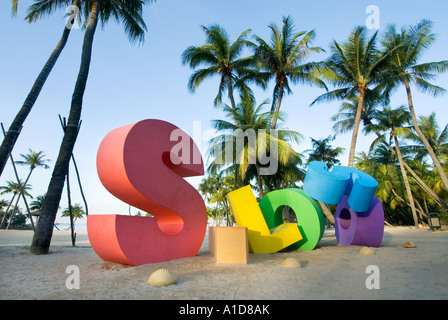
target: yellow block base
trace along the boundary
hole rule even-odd
[[[248,264],[248,235],[247,228],[243,227],[209,227],[209,250],[216,258],[216,263],[241,264]]]

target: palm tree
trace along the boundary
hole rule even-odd
[[[62,213],[62,217],[69,217],[71,213],[73,220],[74,223],[78,218],[82,219],[84,217],[85,213],[81,204],[75,203],[75,204],[71,206],[71,210],[68,208],[64,209]]]
[[[232,108],[236,107],[233,91],[236,86],[242,92],[252,92],[246,85],[244,81],[240,81],[244,76],[246,80],[252,80],[264,87],[263,79],[258,78],[256,73],[252,67],[253,63],[252,57],[240,57],[244,49],[253,45],[247,38],[250,30],[246,30],[241,33],[236,40],[232,44],[228,34],[224,28],[217,24],[213,24],[209,26],[201,26],[206,36],[206,44],[198,46],[189,46],[182,54],[182,64],[187,64],[194,69],[203,65],[205,67],[195,71],[190,77],[188,83],[188,87],[191,92],[195,92],[199,85],[207,78],[215,76],[220,76],[220,81],[218,93],[214,101],[215,106],[221,105],[224,92],[227,91]]]
[[[428,117],[424,116],[420,116],[418,121],[418,125],[428,142],[437,158],[442,158],[448,155],[448,123],[441,132],[439,126],[436,119],[436,115],[433,111]],[[417,144],[409,148],[416,153],[416,158],[421,159],[428,155],[428,150],[423,143],[418,135],[412,132],[408,137],[411,140]]]
[[[435,79],[438,74],[446,71],[448,67],[448,60],[418,64],[423,53],[435,40],[435,36],[432,32],[432,21],[425,19],[415,25],[408,28],[403,28],[398,33],[394,25],[389,26],[385,35],[383,44],[387,52],[393,47],[402,46],[390,56],[390,75],[384,83],[389,93],[393,91],[399,86],[405,85],[407,95],[409,110],[414,128],[417,134],[427,150],[447,190],[448,190],[448,178],[436,154],[419,126],[413,103],[411,91],[411,84],[413,84],[420,90],[436,96],[443,94],[446,90],[427,82]]]
[[[307,32],[303,32],[295,33],[293,20],[291,16],[283,17],[283,25],[281,30],[274,24],[270,24],[271,34],[271,39],[270,43],[255,35],[258,46],[255,51],[255,56],[259,62],[264,73],[270,78],[275,78],[275,85],[273,95],[271,111],[279,112],[284,93],[291,93],[290,80],[293,84],[302,83],[312,85],[327,89],[326,85],[316,74],[317,64],[313,62],[305,62],[313,52],[320,52],[324,51],[321,47],[310,47],[311,42],[315,39],[316,34],[314,30]],[[273,119],[271,126],[272,129],[276,129],[277,119]]]
[[[264,187],[268,192],[281,189],[288,188],[297,188],[300,181],[303,182],[306,174],[305,170],[299,166],[303,165],[302,154],[298,154],[298,156],[291,158],[289,162],[285,164],[279,163],[277,171],[275,174],[263,176],[262,178]]]
[[[30,209],[33,210],[38,210],[42,208],[43,203],[45,196],[46,195],[41,195],[36,197],[36,200],[32,201],[30,204]]]
[[[18,205],[18,201],[20,200],[20,193],[22,193],[24,197],[27,196],[31,198],[33,197],[26,191],[31,189],[31,186],[21,181],[19,182],[7,181],[5,186],[0,186],[0,194],[8,194],[12,193],[13,194],[12,198],[9,202],[9,204],[4,216],[2,218],[2,222],[1,220],[0,226],[2,226],[5,220],[7,214],[16,196],[17,196],[17,199],[15,203],[14,208],[11,214],[9,222],[7,226],[7,230],[8,229],[15,213]]]
[[[294,131],[284,129],[278,130],[271,130],[270,127],[272,120],[280,115],[270,112],[261,112],[262,108],[267,104],[266,100],[257,106],[255,101],[252,96],[248,94],[241,95],[241,101],[234,109],[226,105],[224,108],[229,118],[235,119],[236,125],[225,120],[213,120],[213,127],[224,133],[210,140],[209,155],[215,158],[208,169],[220,168],[227,164],[231,164],[236,167],[241,180],[244,180],[249,166],[255,166],[256,176],[260,199],[264,196],[262,183],[261,170],[263,160],[262,155],[269,155],[271,165],[274,160],[278,163],[286,164],[294,158],[299,156],[290,146],[289,141],[293,141],[298,142],[301,135]],[[227,149],[231,145],[231,150]]]
[[[332,116],[331,120],[336,123],[333,126],[333,130],[336,136],[338,134],[343,134],[349,132],[353,130],[359,101],[359,95],[355,94],[348,98],[340,107],[337,113]],[[373,90],[368,90],[364,98],[360,121],[365,129],[365,127],[372,123],[372,120],[380,105],[387,103],[384,99],[377,91]]]
[[[90,0],[83,2],[84,15],[89,17],[84,37],[79,71],[71,101],[71,106],[68,121],[50,182],[46,193],[39,220],[32,242],[30,252],[36,254],[43,254],[48,253],[52,236],[52,232],[67,173],[77,136],[81,114],[83,97],[85,91],[90,65],[94,35],[99,21],[106,23],[111,16],[123,24],[126,32],[131,42],[140,42],[144,40],[144,34],[146,27],[142,17],[142,8],[144,3],[152,0]]]
[[[207,178],[202,179],[202,180],[198,187],[198,191],[204,196],[204,200],[211,204],[215,204],[215,207],[207,207],[209,212],[214,219],[219,223],[220,217],[226,217],[227,222],[227,226],[231,226],[231,213],[229,208],[226,195],[231,191],[235,189],[235,174],[226,174],[225,171],[221,171],[210,174]]]
[[[9,202],[7,200],[1,199],[0,202],[0,212],[2,212],[4,207],[9,206]]]
[[[353,128],[353,132],[350,149],[348,166],[353,167],[357,139],[366,93],[374,89],[377,85],[381,83],[388,56],[397,48],[392,48],[381,53],[377,49],[377,31],[368,39],[368,30],[363,26],[359,26],[352,31],[347,42],[340,44],[334,40],[331,46],[331,55],[324,63],[322,69],[322,76],[338,88],[321,95],[313,101],[312,105],[318,102],[327,101],[331,101],[337,99],[345,100],[357,95],[359,98]]]
[[[355,167],[369,174],[377,180],[378,186],[375,195],[381,202],[383,206],[385,214],[385,223],[400,223],[398,224],[406,223],[409,219],[408,215],[403,215],[403,211],[401,207],[405,208],[409,207],[409,203],[404,198],[407,196],[402,192],[403,186],[400,167],[396,156],[383,144],[378,144],[367,154],[362,151],[356,159],[356,163]]]
[[[17,15],[18,4],[18,0],[12,0],[12,4],[11,13],[14,17],[15,16]]]
[[[327,138],[318,140],[311,138],[313,149],[304,150],[309,153],[309,157],[307,163],[308,164],[313,161],[324,161],[327,165],[328,169],[331,169],[335,165],[340,164],[338,158],[343,152],[345,148],[337,147],[331,147],[330,142],[336,138],[333,136],[328,136]]]
[[[395,110],[385,106],[382,112],[378,112],[375,118],[376,123],[368,126],[367,131],[371,130],[377,132],[388,132],[394,142],[396,154],[399,162],[401,172],[411,209],[414,222],[416,228],[419,228],[417,215],[414,200],[404,164],[403,157],[399,145],[398,137],[409,133],[409,128],[403,127],[411,122],[411,117],[408,111],[406,111],[405,107],[401,106]],[[386,136],[381,135],[373,142],[372,146],[384,140]]]
[[[42,151],[36,152],[30,149],[29,148],[29,153],[25,155],[24,154],[20,154],[20,155],[23,159],[23,161],[15,161],[16,164],[22,165],[26,165],[30,166],[30,170],[25,182],[26,183],[28,182],[31,175],[33,171],[36,167],[44,167],[42,168],[47,169],[50,167],[45,163],[51,161],[48,159],[44,159],[45,155]]]
[[[53,51],[35,81],[21,108],[12,122],[0,147],[0,176],[1,176],[10,154],[14,146],[23,125],[27,117],[31,111],[50,73],[67,42],[71,30],[65,25],[61,38]],[[44,0],[36,0],[34,4],[30,6],[26,20],[31,23],[35,21],[44,15],[51,13],[51,9],[47,9],[50,6],[58,5],[67,7],[68,3],[72,3],[75,7],[79,0],[68,1],[70,0],[56,0],[52,1]],[[16,14],[17,10],[17,0],[13,0],[13,14]]]

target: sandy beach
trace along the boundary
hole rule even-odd
[[[248,265],[226,264],[216,264],[215,258],[208,250],[208,240],[207,235],[197,256],[168,262],[131,267],[102,261],[91,248],[86,231],[77,231],[76,247],[71,246],[70,231],[55,231],[49,255],[36,256],[28,253],[33,231],[0,230],[0,300],[28,299],[49,300],[55,299],[96,300],[112,299],[187,300],[266,300],[343,299],[397,299],[401,300],[420,299],[448,299],[448,231],[431,232],[428,228],[415,229],[410,227],[386,227],[381,248],[373,248],[375,255],[360,255],[357,246],[344,247],[337,244],[333,228],[327,229],[317,248],[312,251],[283,252],[274,254],[250,254]],[[176,275],[177,283],[164,287],[152,287],[146,283],[151,273],[160,268],[166,268]],[[73,265],[79,267],[80,289],[68,289],[65,282],[71,273],[66,273],[67,267]],[[371,273],[366,273],[366,268],[372,265],[379,267],[379,289],[368,289],[365,282]],[[302,264],[301,268],[282,268],[282,260],[289,257],[295,258]],[[412,241],[417,248],[405,248],[401,245],[405,241]]]

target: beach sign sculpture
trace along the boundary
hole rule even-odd
[[[238,227],[248,227],[248,238],[251,250],[255,253],[269,253],[276,252],[284,248],[302,250],[313,250],[323,236],[325,221],[321,207],[315,200],[329,204],[337,204],[335,223],[335,230],[338,243],[347,246],[354,245],[378,247],[381,243],[384,229],[384,213],[382,205],[378,199],[374,196],[378,183],[373,177],[359,170],[350,167],[338,166],[329,171],[325,162],[313,161],[309,166],[303,185],[303,190],[292,188],[274,191],[264,195],[257,207],[255,198],[249,186],[230,192],[227,197]],[[282,210],[285,205],[291,207],[296,215],[297,224],[283,223]]]
[[[374,195],[378,185],[377,181],[369,175],[358,169],[342,166],[335,166],[332,171],[328,171],[327,166],[324,162],[315,161],[310,163],[303,185],[303,189],[308,195],[317,200],[329,204],[338,204],[335,216],[335,230],[338,243],[346,246],[353,245],[379,247],[383,238],[384,226],[384,211],[381,203]]]
[[[250,251],[254,253],[273,253],[288,247],[288,249],[305,250],[312,250],[317,244],[323,236],[325,221],[321,207],[302,190],[293,188],[278,190],[267,193],[258,204],[249,185],[227,194],[229,204],[238,226],[248,228],[248,239],[250,246]],[[282,210],[285,205],[291,207],[296,215],[297,223],[283,223]]]
[[[88,236],[93,249],[103,260],[131,265],[154,263],[195,256],[203,243],[207,226],[207,215],[204,201],[196,189],[183,179],[187,177],[204,175],[204,164],[198,148],[189,135],[169,122],[153,119],[148,119],[118,128],[107,134],[100,144],[97,155],[97,171],[102,184],[112,194],[124,202],[152,215],[152,217],[118,215],[114,214],[89,215],[87,219]],[[379,246],[383,237],[384,215],[382,205],[374,195],[378,183],[370,176],[359,170],[339,166],[329,171],[323,162],[311,162],[304,183],[303,190],[294,188],[271,191],[258,204],[249,185],[228,194],[228,200],[238,226],[247,228],[250,250],[255,253],[276,252],[285,248],[299,250],[313,250],[323,236],[325,219],[318,201],[330,204],[338,204],[336,215],[336,236],[340,245],[355,245]],[[283,223],[282,212],[284,206],[290,206],[296,214],[297,223]]]
[[[198,148],[188,134],[168,122],[150,119],[131,124],[111,131],[101,142],[97,155],[97,169],[100,180],[107,190],[121,200],[154,216],[152,217],[113,215],[89,215],[87,221],[88,235],[93,249],[103,260],[132,265],[139,265],[195,256],[200,248],[204,239],[207,225],[207,216],[204,201],[196,189],[182,178],[186,177],[204,175],[204,166]],[[188,150],[183,149],[181,156],[173,153],[178,142],[173,139],[174,135],[190,146]],[[196,161],[186,161],[187,157]]]

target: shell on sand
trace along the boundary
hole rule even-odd
[[[406,248],[415,248],[416,246],[413,242],[409,241],[406,241],[402,243],[402,246]]]
[[[294,258],[286,258],[282,263],[282,267],[289,268],[301,268],[301,265],[299,261],[298,261]]]
[[[148,284],[154,286],[167,286],[175,283],[176,281],[176,276],[166,269],[158,269],[150,275],[147,281]]]
[[[364,246],[362,247],[358,250],[359,255],[360,254],[365,255],[375,255],[375,253],[371,248]]]

